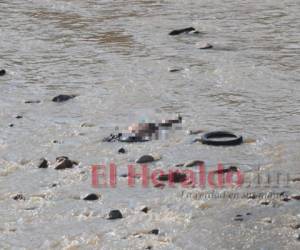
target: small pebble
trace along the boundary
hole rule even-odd
[[[9,124],[9,127],[14,127],[14,124]]]
[[[83,198],[83,200],[90,201],[94,201],[99,199],[99,196],[96,194],[92,193],[87,195]]]
[[[177,29],[172,31],[168,34],[172,36],[177,35],[184,33],[188,33],[196,30],[194,29],[196,28],[191,27],[187,27],[189,28]]]
[[[147,163],[159,160],[162,158],[160,156],[144,155],[142,156],[138,159],[137,158],[136,163],[140,163],[139,164],[143,163]]]
[[[20,115],[18,115],[14,118],[18,119],[22,119],[24,117]]]
[[[122,213],[118,210],[112,210],[109,212],[108,219],[112,220],[116,219],[120,219],[123,218]]]
[[[195,160],[188,162],[183,165],[183,167],[188,167],[186,168],[190,167],[194,167],[197,166],[204,165],[204,161],[198,160]]]
[[[71,160],[67,157],[63,156],[59,157],[55,160],[57,161],[55,167],[56,170],[61,170],[71,168],[73,168],[73,165],[77,165],[78,163]]]
[[[0,71],[0,76],[4,76],[6,74],[6,70],[2,69]]]
[[[158,235],[159,233],[159,229],[154,229],[149,232],[151,234]]]
[[[63,95],[59,95],[53,98],[52,101],[55,102],[63,102],[67,101],[76,97],[76,95],[69,95],[61,94]]]
[[[47,160],[45,158],[41,158],[38,165],[38,168],[48,168],[49,165]]]
[[[125,154],[126,152],[127,151],[123,148],[120,148],[118,151],[119,154]]]
[[[296,194],[292,195],[291,194],[291,198],[295,200],[300,200],[300,195]]]
[[[149,212],[147,211],[151,210],[147,207],[145,207],[141,209],[142,212],[147,213]]]
[[[25,200],[25,199],[24,195],[20,194],[18,194],[14,196],[11,198],[17,201],[18,200]]]
[[[41,102],[40,100],[29,100],[24,102],[26,103],[24,104],[37,104]]]
[[[163,174],[158,177],[158,180],[163,181],[167,181],[171,178],[174,183],[183,182],[186,180],[186,174],[177,172],[174,172],[170,174]]]
[[[184,70],[181,68],[176,68],[170,67],[169,69],[168,67],[168,71],[173,73],[174,72],[178,72]]]

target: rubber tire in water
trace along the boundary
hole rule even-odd
[[[216,146],[232,146],[239,145],[243,143],[243,137],[241,136],[237,136],[234,134],[230,132],[224,131],[216,131],[212,132],[209,132],[204,134],[201,139],[202,143],[204,144]],[[214,140],[217,138],[231,138],[233,139],[225,140]]]

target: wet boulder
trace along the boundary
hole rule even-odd
[[[119,219],[123,218],[123,217],[122,213],[118,210],[111,210],[108,215],[108,219],[110,220]]]

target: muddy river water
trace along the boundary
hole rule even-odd
[[[135,188],[128,188],[126,178],[118,178],[117,188],[92,188],[90,165],[113,162],[118,166],[118,174],[126,172],[127,165],[143,154],[153,153],[161,155],[163,159],[147,167],[166,169],[176,164],[193,160],[203,160],[208,168],[215,168],[216,164],[234,165],[246,172],[283,171],[293,177],[299,175],[300,127],[300,2],[296,0],[237,1],[231,0],[71,0],[0,0],[0,67],[8,72],[0,79],[0,249],[265,249],[299,249],[298,230],[291,227],[291,223],[300,223],[299,201],[284,202],[279,199],[271,199],[269,205],[262,205],[258,199],[194,199],[183,197],[182,192],[188,191],[180,186],[173,188],[142,188],[138,179]],[[103,143],[102,138],[113,132],[123,130],[134,121],[157,121],[178,115],[183,117],[182,128],[171,132],[166,138],[143,143]],[[191,142],[198,135],[187,135],[187,129],[216,130],[229,130],[241,135],[249,142],[236,147],[213,147]],[[37,169],[37,161],[43,156],[54,164],[56,156],[66,155],[80,163],[72,169],[57,172],[52,166],[46,169]],[[264,187],[263,191],[297,193],[300,183],[294,182],[276,189],[269,186]],[[201,33],[168,36],[172,29],[194,26]],[[76,98],[64,103],[55,103],[50,100],[58,94],[77,94]],[[106,220],[107,213],[113,209],[119,209],[125,218],[118,220]],[[100,200],[93,202],[82,201],[82,196],[91,192],[100,194]],[[194,45],[199,42],[207,42],[213,45],[213,50],[200,50]],[[15,201],[11,196],[22,193],[26,200]],[[117,154],[119,147],[125,147],[127,154]],[[147,214],[140,211],[143,205],[151,208]],[[158,235],[146,233],[154,229],[159,229]],[[233,219],[238,214],[242,215],[242,220]],[[40,103],[24,103],[38,99]],[[177,72],[170,72],[170,68],[178,68]],[[199,187],[192,192],[204,192]]]

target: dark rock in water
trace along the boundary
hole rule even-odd
[[[14,127],[14,124],[9,124],[9,127]]]
[[[145,207],[141,209],[142,212],[147,213],[149,212],[147,211],[151,210],[147,207]]]
[[[96,194],[92,193],[90,194],[89,194],[83,198],[83,200],[90,201],[94,201],[99,199],[99,196]]]
[[[194,29],[196,28],[190,27],[187,28],[179,29],[171,31],[171,32],[168,34],[172,36],[174,35],[178,35],[184,33],[188,33],[196,30]]]
[[[119,134],[110,134],[110,136],[106,137],[101,141],[105,142],[112,142],[117,141],[122,137],[122,133],[117,133]]]
[[[73,165],[78,165],[78,163],[69,159],[69,158],[65,156],[60,156],[62,157],[58,157],[56,158],[56,162],[55,169],[57,170],[61,170],[69,168],[73,168]]]
[[[163,174],[158,177],[158,180],[163,181],[167,181],[169,180],[175,183],[183,182],[185,181],[187,176],[186,175],[186,174],[178,172],[173,172],[170,174]]]
[[[219,174],[231,172],[237,172],[239,169],[235,166],[231,166],[228,168],[226,168],[219,170],[214,171],[214,172]]]
[[[26,103],[24,104],[37,104],[41,102],[40,100],[29,100],[24,102]]]
[[[293,194],[295,195],[291,195],[291,198],[295,200],[300,200],[300,195],[298,194]]]
[[[112,210],[109,212],[108,219],[112,220],[116,219],[120,219],[124,217],[123,216],[122,213],[118,210]]]
[[[2,69],[0,71],[0,76],[4,76],[6,74],[6,70]]]
[[[125,154],[126,152],[127,151],[123,148],[120,148],[118,151],[119,154]]]
[[[188,162],[183,165],[183,167],[188,167],[186,168],[191,167],[200,166],[204,165],[204,161],[198,160],[194,160],[189,162]]]
[[[24,195],[20,194],[18,194],[14,196],[13,195],[12,199],[17,200],[25,200],[25,199]]]
[[[294,178],[290,181],[295,182],[300,182],[300,177],[295,177],[297,178]]]
[[[151,234],[158,235],[159,233],[159,229],[154,229],[149,232]]]
[[[244,220],[242,215],[241,214],[237,214],[233,220],[236,221],[243,221]]]
[[[149,141],[149,139],[145,137],[133,134],[127,134],[129,135],[123,134],[125,135],[120,135],[122,136],[117,139],[121,142],[124,142],[131,143],[136,142],[144,142]]]
[[[14,118],[18,119],[22,119],[24,117],[20,115],[18,115]]]
[[[138,160],[137,158],[136,163],[142,164],[143,163],[148,163],[159,160],[161,158],[160,156],[145,155],[141,156]]]
[[[53,98],[52,101],[55,102],[63,102],[67,101],[76,97],[76,95],[67,95],[61,94],[63,95],[59,95]]]
[[[169,70],[168,71],[173,73],[174,72],[178,72],[183,70],[183,68],[179,68],[171,67],[167,69]]]
[[[45,158],[41,158],[38,165],[38,168],[48,168],[49,165],[47,160]]]
[[[148,246],[147,245],[146,250],[152,250],[154,248],[152,246]]]
[[[95,125],[95,124],[84,122],[86,123],[81,124],[81,127],[94,127]]]

